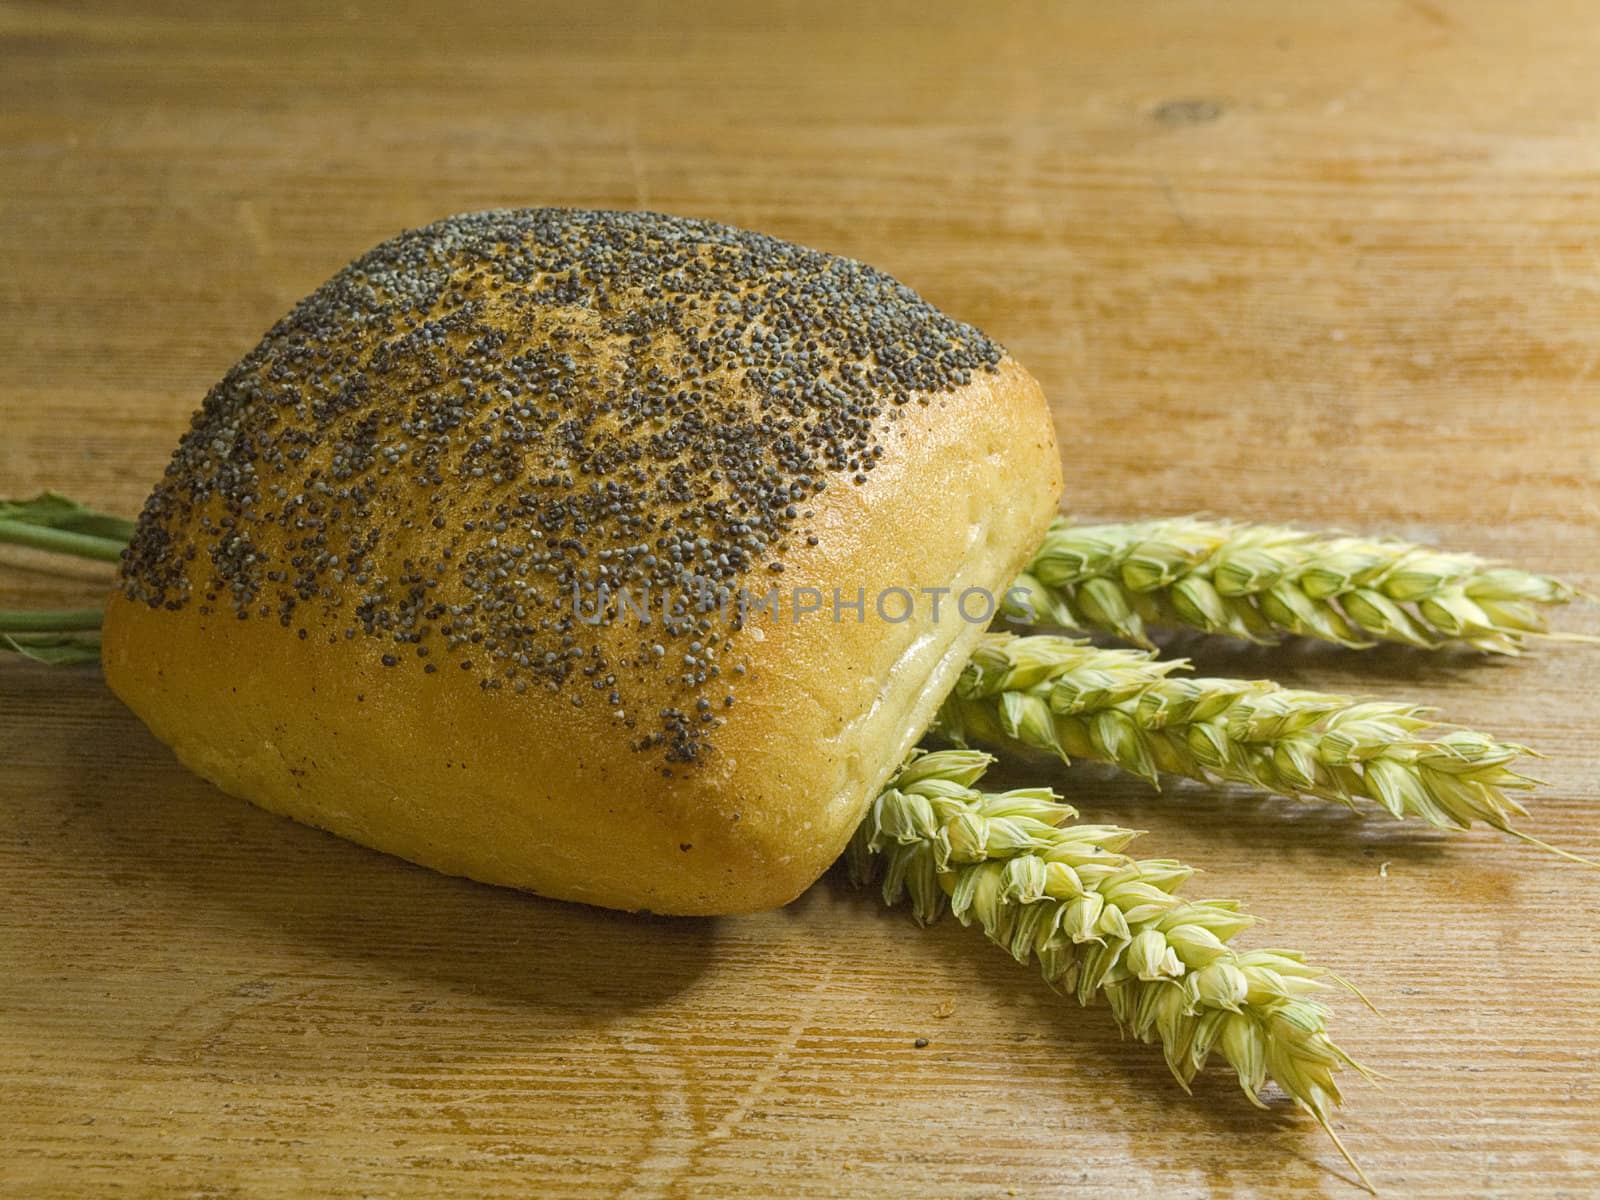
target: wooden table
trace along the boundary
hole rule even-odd
[[[3,4],[0,21],[0,494],[56,487],[115,510],[135,510],[205,388],[293,301],[356,253],[398,229],[456,210],[523,204],[648,207],[718,218],[872,261],[1002,340],[1039,375],[1057,405],[1072,511],[1092,518],[1208,511],[1429,536],[1600,586],[1600,14],[1592,3],[1083,3],[1004,7],[844,3],[641,6],[581,0],[532,6],[342,2],[258,6]],[[11,1196],[1005,1196],[1354,1194],[1350,1173],[1312,1122],[1281,1104],[1257,1113],[1217,1071],[1185,1098],[1152,1048],[1119,1041],[1105,1011],[1080,1011],[958,925],[923,932],[832,876],[787,910],[723,921],[647,921],[447,879],[265,815],[191,778],[85,671],[0,663],[0,1190]],[[1091,771],[1062,781],[1088,815],[1147,828],[1146,850],[1204,864],[1203,893],[1240,896],[1271,921],[1255,942],[1298,946],[1359,981],[1384,1015],[1341,1001],[1336,1028],[1348,1049],[1393,1079],[1381,1092],[1354,1080],[1340,1130],[1387,1195],[1590,1195],[1599,1185],[1600,876],[1485,831],[1455,837],[1322,808],[1180,786],[1161,796]],[[1548,754],[1530,831],[1595,855],[1600,650],[1545,645],[1521,661],[1288,650],[1205,651],[1208,669],[1437,701],[1451,717],[1532,744]],[[87,602],[105,582],[93,568],[29,573],[5,555],[0,604]],[[1564,616],[1567,629],[1600,630],[1591,610]]]

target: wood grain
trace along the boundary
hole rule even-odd
[[[873,261],[1003,341],[1040,376],[1058,407],[1072,510],[1091,517],[1209,511],[1424,535],[1552,571],[1600,592],[1600,9],[1588,3],[1273,3],[745,5],[302,3],[267,5],[0,3],[0,495],[54,486],[117,510],[135,510],[205,388],[295,299],[382,236],[455,210],[528,203],[651,207],[722,219]],[[102,690],[96,673],[0,665],[0,1188],[11,1196],[1000,1196],[1353,1194],[1350,1174],[1313,1124],[1280,1105],[1258,1114],[1215,1072],[1186,1099],[1151,1048],[1119,1041],[1104,1012],[1080,1012],[957,926],[920,931],[831,876],[784,912],[716,921],[643,920],[545,902],[434,875],[267,816],[192,779]],[[1600,877],[1485,832],[1460,837],[1184,786],[1162,796],[1083,770],[1063,782],[1088,814],[1148,828],[1147,849],[1205,865],[1204,892],[1239,896],[1272,920],[1257,940],[1300,947],[1359,981],[1385,1015],[1341,1003],[1337,1030],[1352,1052],[1393,1078],[1381,1092],[1355,1082],[1341,1131],[1388,1195],[1592,1196],[1599,1170]],[[1306,651],[1206,650],[1208,668],[1436,701],[1450,716],[1534,744],[1549,755],[1531,830],[1575,851],[1599,854],[1596,651],[1550,645],[1519,661]],[[104,576],[0,561],[0,604],[91,601]]]

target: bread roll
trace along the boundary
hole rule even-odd
[[[687,915],[780,906],[809,886],[841,851],[869,801],[923,731],[983,629],[983,590],[1001,595],[1054,514],[1060,469],[1047,408],[1036,382],[982,333],[946,317],[894,280],[862,264],[712,223],[649,214],[539,209],[461,215],[396,237],[354,262],[297,306],[209,393],[142,514],[105,619],[103,660],[109,685],[198,775],[270,810],[445,872],[598,905]]]

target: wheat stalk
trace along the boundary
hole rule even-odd
[[[1149,647],[1148,625],[1174,625],[1266,643],[1290,634],[1361,648],[1390,641],[1431,649],[1455,642],[1491,652],[1516,654],[1526,637],[1590,638],[1549,633],[1541,608],[1568,603],[1580,594],[1560,580],[1490,563],[1472,554],[1447,552],[1403,541],[1310,533],[1290,528],[1185,518],[1083,527],[1058,518],[1008,596],[1007,615],[1018,620],[1107,633]]]
[[[0,499],[0,542],[116,563],[134,531],[134,522],[89,508],[58,494],[47,492],[26,500]]]
[[[76,665],[101,662],[101,646],[99,634],[90,632],[25,632],[11,633],[0,631],[0,659],[10,652],[31,660],[50,665]]]
[[[1159,661],[1149,651],[1105,649],[1067,637],[989,634],[981,641],[937,717],[933,732],[955,742],[1018,743],[1060,756],[1108,762],[1157,784],[1161,773],[1244,784],[1285,795],[1377,804],[1397,818],[1416,816],[1439,828],[1468,828],[1476,819],[1530,843],[1574,858],[1514,828],[1510,819],[1527,813],[1507,792],[1536,786],[1509,765],[1529,750],[1468,730],[1445,728],[1430,721],[1419,706],[1286,689],[1268,681],[1173,677],[1183,660]]]
[[[1185,1091],[1215,1051],[1228,1061],[1253,1104],[1269,1078],[1317,1119],[1365,1183],[1367,1178],[1334,1133],[1329,1120],[1342,1099],[1333,1074],[1344,1065],[1362,1069],[1327,1036],[1327,1011],[1313,996],[1336,977],[1287,950],[1238,951],[1227,943],[1254,920],[1233,901],[1191,901],[1174,894],[1193,870],[1172,860],[1136,860],[1120,852],[1137,834],[1112,826],[1062,824],[1077,814],[1046,788],[984,793],[974,787],[992,759],[978,751],[949,750],[915,755],[877,797],[851,843],[848,857],[854,879],[868,883],[881,867],[883,900],[893,906],[909,895],[917,920],[931,923],[947,906],[965,926],[977,921],[988,938],[1023,962],[1036,960],[1047,983],[1086,1005],[1103,995],[1117,1023],[1146,1042],[1160,1042],[1169,1068]]]
[[[100,561],[117,562],[135,526],[132,521],[94,510],[57,494],[47,492],[27,500],[0,499],[0,542]],[[100,609],[68,610],[0,610],[0,659],[11,653],[48,664],[67,665],[100,661],[99,627],[102,619]]]

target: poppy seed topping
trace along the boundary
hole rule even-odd
[[[608,597],[622,589],[728,597],[744,586],[763,594],[782,571],[791,544],[817,545],[806,503],[828,487],[868,487],[900,408],[958,388],[1000,363],[1000,347],[867,265],[714,223],[646,213],[535,209],[466,214],[397,236],[351,264],[295,307],[207,396],[143,512],[122,568],[124,593],[151,606],[278,622],[290,636],[369,644],[371,659],[395,671],[471,673],[481,687],[519,697],[540,690],[601,707],[630,731],[630,744],[682,764],[703,756],[732,702],[729,629],[698,610],[660,612],[624,635]],[[648,713],[629,706],[629,682],[645,673],[675,675],[673,703]]]

